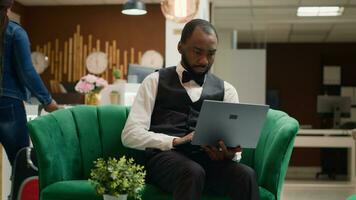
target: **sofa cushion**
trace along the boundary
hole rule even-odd
[[[102,200],[101,196],[96,195],[94,188],[94,187],[89,181],[85,180],[74,180],[70,181],[63,181],[52,184],[45,188],[41,193],[41,199],[50,200]]]
[[[41,199],[50,200],[102,200],[102,196],[96,195],[93,185],[89,181],[85,180],[75,180],[71,181],[63,181],[52,184],[47,187],[42,191],[41,195]],[[141,191],[142,199],[147,200],[167,200],[171,199],[171,194],[163,191],[154,186],[150,184],[146,184],[144,188]],[[275,199],[274,195],[267,190],[261,187],[259,188],[260,196],[260,200],[273,200]],[[203,195],[202,200],[227,200],[230,198],[219,196],[214,195],[208,194],[210,195]]]
[[[260,200],[274,200],[276,199],[275,194],[274,196],[271,192],[266,189],[262,187],[259,187]]]
[[[143,190],[142,191],[141,189],[142,199],[147,200],[170,200],[172,197],[171,193],[165,192],[154,186],[150,184],[146,184]],[[275,200],[275,196],[272,193],[265,189],[261,187],[259,187],[260,200]],[[228,199],[230,198],[217,195],[208,194],[204,194],[202,198],[202,200],[230,200]]]

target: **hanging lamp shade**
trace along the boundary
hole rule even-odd
[[[174,21],[178,23],[184,23],[194,18],[198,11],[199,7],[199,0],[162,0],[161,3],[161,8],[162,12],[166,18]]]
[[[122,12],[123,14],[128,15],[143,15],[147,13],[145,4],[140,0],[129,0],[123,5]]]

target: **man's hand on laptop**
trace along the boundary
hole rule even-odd
[[[223,141],[221,139],[218,144],[219,144],[219,146],[218,148],[214,146],[203,146],[204,149],[212,160],[218,161],[225,160],[232,160],[237,152],[241,152],[243,150],[239,147],[241,146],[238,146],[234,148],[227,148]]]
[[[173,141],[173,147],[175,147],[186,143],[191,142],[194,134],[194,132],[192,132],[180,138],[174,138]]]

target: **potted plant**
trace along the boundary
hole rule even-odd
[[[89,180],[94,184],[97,194],[104,196],[104,200],[126,200],[128,196],[137,199],[141,200],[141,197],[138,191],[144,186],[145,180],[144,178],[146,173],[142,166],[135,164],[132,158],[128,159],[124,156],[119,159],[114,158],[110,158],[107,160],[100,158],[94,162],[94,167],[91,171]]]
[[[120,69],[114,68],[112,72],[112,74],[114,78],[114,83],[117,83],[124,82],[124,80],[121,80],[122,74]]]

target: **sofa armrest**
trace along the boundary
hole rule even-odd
[[[288,166],[291,154],[293,149],[295,137],[299,128],[298,122],[283,112],[270,109],[267,115],[267,119],[262,132],[257,146],[255,152],[254,165],[258,178],[258,182],[260,186],[265,188],[275,195],[276,199],[280,199],[280,194]]]

